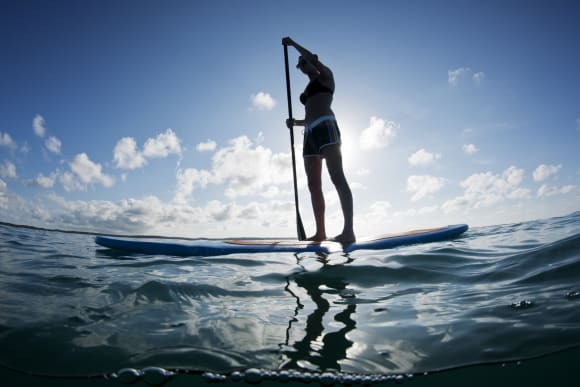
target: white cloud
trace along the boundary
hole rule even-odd
[[[3,178],[16,178],[17,176],[16,169],[15,165],[11,162],[6,160],[4,164],[0,164],[0,177]]]
[[[199,143],[196,147],[197,151],[201,152],[208,151],[213,151],[216,149],[217,145],[218,144],[214,141],[210,139],[209,139],[205,142]]]
[[[269,185],[286,183],[291,180],[291,164],[289,154],[282,153],[272,154],[271,150],[260,145],[256,146],[245,136],[241,136],[230,141],[230,146],[218,150],[213,157],[212,175],[215,182],[227,182],[228,187],[225,193],[229,197],[243,196],[260,192]]]
[[[389,209],[392,207],[391,203],[387,201],[378,201],[373,203],[372,203],[369,208],[369,212],[368,217],[375,220],[378,219],[382,219],[387,218]]]
[[[428,165],[441,158],[441,154],[434,154],[425,150],[426,149],[420,149],[411,155],[408,159],[409,164],[413,166],[424,166]]]
[[[103,233],[121,233],[184,236],[215,237],[219,235],[226,236],[248,236],[249,229],[256,230],[258,235],[275,236],[290,229],[289,219],[292,219],[294,209],[292,201],[268,201],[252,202],[242,205],[232,202],[211,201],[199,207],[195,207],[178,203],[163,201],[153,195],[137,199],[133,198],[114,202],[102,200],[78,201],[70,201],[53,193],[40,197],[33,202],[27,201],[10,192],[0,179],[0,214],[3,221],[16,221],[20,219],[29,219],[27,224],[77,230],[84,230]]]
[[[59,180],[64,189],[68,192],[75,191],[79,191],[86,190],[86,186],[81,183],[75,176],[73,173],[67,171],[63,173],[63,174],[59,176]]]
[[[485,79],[485,73],[483,72],[476,72],[472,77],[473,81],[476,85],[480,85]]]
[[[270,94],[261,91],[256,94],[250,96],[251,102],[254,107],[260,110],[272,110],[276,106],[276,102]]]
[[[183,170],[178,170],[176,175],[177,179],[177,186],[174,201],[178,203],[186,203],[196,186],[203,188],[205,188],[211,179],[211,173],[206,170],[198,170],[194,168],[190,168]]]
[[[171,154],[176,154],[180,155],[182,151],[181,148],[179,139],[172,129],[168,128],[164,133],[160,133],[155,139],[149,138],[146,142],[144,146],[143,153],[144,156],[150,158],[164,158]]]
[[[452,86],[457,86],[466,78],[473,72],[469,67],[460,67],[460,68],[448,70],[448,83]],[[474,84],[478,86],[484,81],[486,76],[484,72],[479,71],[470,76]]]
[[[228,146],[219,149],[212,157],[212,171],[192,169],[179,170],[177,174],[177,187],[174,201],[182,203],[187,201],[196,187],[204,187],[208,184],[226,184],[225,195],[231,198],[263,193],[266,189],[271,190],[270,186],[289,183],[292,177],[290,155],[285,153],[273,154],[271,150],[260,145],[255,146],[247,136],[241,136],[230,141]]]
[[[36,179],[35,178],[32,182],[33,185],[38,186],[44,188],[52,188],[54,185],[58,175],[57,173],[53,173],[49,176],[45,176],[41,173],[39,173]]]
[[[412,208],[406,210],[400,211],[395,212],[393,215],[395,217],[410,218],[425,215],[431,214],[437,211],[438,210],[438,206],[425,206],[427,207],[422,207],[418,209]]]
[[[134,138],[130,137],[125,137],[118,141],[113,152],[116,167],[123,169],[135,169],[143,167],[147,164],[147,158],[164,158],[172,154],[181,155],[182,151],[181,146],[181,141],[173,131],[169,127],[164,133],[160,133],[156,138],[149,138],[145,143],[142,151],[140,151]]]
[[[452,70],[448,70],[448,83],[453,86],[457,86],[459,83],[471,70],[468,68],[461,67],[461,68],[454,69]]]
[[[72,162],[69,163],[71,170],[84,185],[98,183],[106,187],[112,187],[115,181],[109,176],[103,173],[101,165],[90,160],[86,153],[82,153],[76,155]]]
[[[14,149],[16,148],[16,144],[15,143],[9,134],[7,133],[0,132],[0,146],[2,146],[6,147],[10,149]]]
[[[0,192],[3,192],[7,190],[7,185],[1,178],[0,180]],[[2,203],[2,201],[0,201],[0,207],[0,208],[4,207],[1,205]]]
[[[40,137],[44,137],[46,131],[44,118],[40,115],[36,115],[33,120],[33,128],[36,135]]]
[[[61,141],[57,138],[53,136],[50,136],[50,137],[46,139],[45,144],[46,148],[51,152],[57,154],[59,154],[61,150]]]
[[[511,165],[501,174],[494,174],[489,172],[474,174],[470,176],[461,182],[460,186],[466,190],[462,196],[446,201],[441,208],[446,212],[450,212],[465,208],[484,208],[508,199],[524,199],[530,197],[530,190],[519,186],[523,180],[524,170]]]
[[[473,144],[467,144],[463,145],[463,151],[467,154],[472,155],[478,152],[480,150]]]
[[[360,145],[363,150],[378,149],[383,148],[389,145],[396,135],[400,125],[392,121],[386,121],[380,118],[374,116],[370,118],[370,125],[362,131],[360,138]]]
[[[261,192],[260,195],[261,196],[265,198],[270,199],[277,197],[280,195],[280,189],[276,186],[271,185],[271,186],[268,187],[266,191]]]
[[[147,162],[141,153],[137,150],[137,146],[135,140],[130,137],[125,137],[120,140],[116,144],[113,152],[114,156],[115,165],[119,168],[126,169],[134,169],[143,167]]]
[[[541,164],[535,169],[533,173],[533,177],[534,181],[538,182],[543,181],[550,177],[552,175],[554,175],[558,173],[558,172],[562,167],[562,165],[551,165]]]
[[[554,186],[550,186],[546,184],[544,184],[538,189],[537,193],[537,197],[547,197],[557,195],[561,195],[569,193],[574,191],[577,187],[574,185],[568,185],[560,187]]]
[[[439,191],[444,185],[444,180],[443,178],[427,175],[413,175],[408,177],[407,182],[407,192],[412,193],[413,195],[410,201],[416,201],[421,199],[429,195]]]

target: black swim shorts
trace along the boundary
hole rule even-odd
[[[321,156],[323,148],[327,146],[341,143],[340,133],[335,116],[323,116],[312,123],[305,128],[304,132],[303,157],[310,157]]]

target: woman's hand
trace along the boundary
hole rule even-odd
[[[290,118],[286,120],[286,124],[289,129],[291,129],[295,126],[303,126],[305,125],[305,121],[303,120],[298,120],[291,118]]]
[[[282,40],[282,44],[286,46],[294,46],[295,42],[289,37],[284,37]]]

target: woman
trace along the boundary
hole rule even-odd
[[[322,241],[327,239],[324,220],[325,205],[321,182],[322,162],[325,159],[328,172],[339,196],[344,219],[344,226],[341,234],[331,239],[345,245],[355,242],[355,237],[353,229],[353,203],[352,194],[344,173],[342,163],[340,132],[331,105],[335,86],[332,71],[320,62],[317,56],[298,44],[287,36],[281,41],[285,45],[294,47],[300,54],[297,68],[309,77],[310,81],[300,98],[305,107],[305,120],[288,119],[287,124],[290,129],[295,125],[304,126],[304,139],[303,152],[304,162],[316,225],[316,234],[307,240]]]

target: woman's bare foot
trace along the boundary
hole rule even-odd
[[[321,235],[315,234],[315,235],[306,239],[308,241],[321,242],[326,240],[326,236],[325,235]]]
[[[344,246],[349,245],[355,242],[356,239],[354,233],[342,233],[331,239],[331,241],[337,242],[342,244]]]

